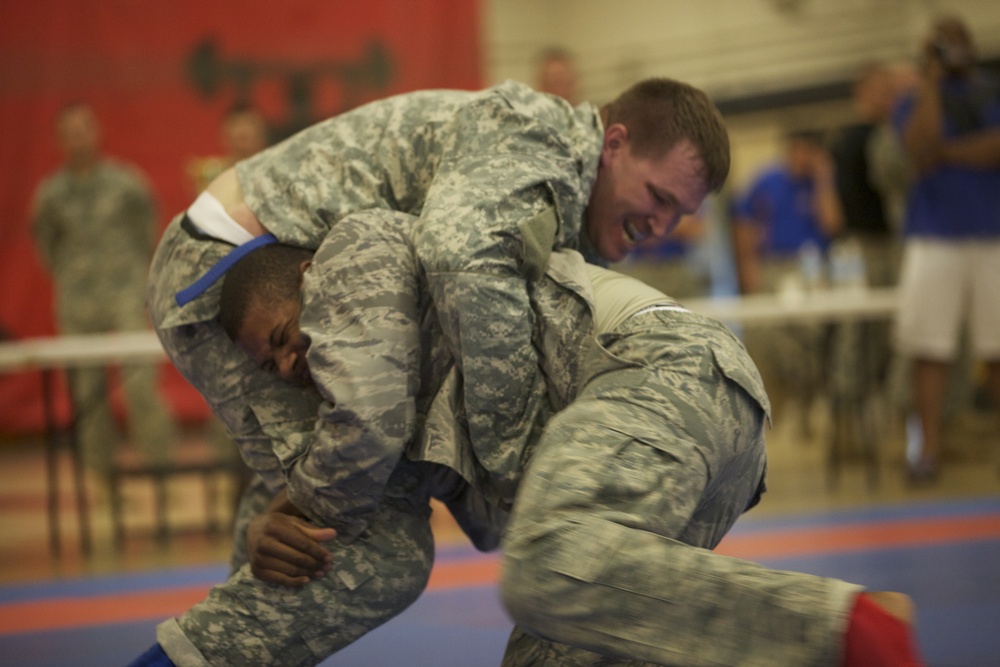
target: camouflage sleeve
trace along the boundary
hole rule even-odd
[[[39,256],[44,266],[51,271],[55,249],[59,236],[57,216],[51,202],[46,184],[42,184],[35,193],[32,205],[32,230]]]
[[[541,276],[551,249],[559,243],[560,230],[550,183],[563,180],[572,167],[572,153],[556,134],[542,123],[515,111],[493,96],[464,108],[455,119],[455,138],[445,151],[421,213],[416,236],[416,251],[427,274],[428,288],[453,355],[461,365],[470,434],[475,454],[489,471],[515,471],[529,433],[545,403],[546,388],[532,340],[534,324],[525,281]],[[496,481],[512,495],[514,478],[502,475]]]
[[[291,501],[313,519],[337,529],[343,539],[359,534],[384,495],[386,484],[416,429],[416,399],[420,382],[420,332],[419,273],[406,226],[398,221],[405,214],[377,211],[347,217],[337,224],[317,252],[305,277],[301,329],[311,340],[308,361],[313,380],[325,400],[320,409],[314,441],[305,453],[288,469],[288,491]]]
[[[154,195],[144,176],[136,168],[130,168],[127,172],[127,184],[125,192],[125,201],[126,219],[129,225],[128,231],[131,236],[131,240],[135,245],[134,249],[137,256],[150,257],[154,247],[157,218],[157,207]]]
[[[154,327],[169,358],[178,370],[200,393],[236,443],[244,462],[262,477],[272,491],[277,491],[285,485],[284,468],[301,454],[312,438],[319,400],[314,390],[296,387],[258,369],[247,356],[232,344],[220,326],[214,321],[178,327]],[[156,326],[158,311],[152,307],[150,311]]]
[[[297,387],[259,369],[227,336],[210,308],[198,314],[197,319],[184,319],[175,301],[176,292],[189,284],[193,266],[203,271],[217,262],[230,248],[227,244],[194,239],[180,228],[181,216],[177,216],[165,230],[150,267],[147,288],[147,307],[152,323],[168,357],[180,373],[203,397],[237,444],[245,462],[263,477],[273,492],[284,486],[284,468],[299,456],[311,440],[320,399],[315,389]],[[189,309],[204,305],[204,300],[187,305]],[[213,295],[217,302],[217,284]]]

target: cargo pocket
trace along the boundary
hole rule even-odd
[[[728,379],[736,384],[754,400],[764,411],[769,422],[771,417],[771,406],[758,370],[749,356],[741,347],[734,350],[712,346],[712,352],[717,368]]]

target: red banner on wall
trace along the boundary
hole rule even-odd
[[[421,88],[478,88],[481,84],[477,0],[284,0],[224,0],[151,3],[140,0],[37,0],[4,4],[0,10],[0,143],[4,148],[0,172],[0,334],[14,339],[54,334],[50,282],[38,262],[30,233],[29,206],[35,186],[60,163],[52,129],[57,111],[69,101],[86,101],[93,106],[102,124],[105,153],[133,163],[146,173],[159,200],[161,228],[193,199],[193,187],[185,168],[193,158],[220,152],[219,124],[226,110],[237,100],[249,101],[263,111],[274,134],[283,137],[304,126],[376,98]],[[43,424],[37,377],[31,373],[0,377],[0,433],[38,432]],[[205,411],[199,398],[171,371],[165,379],[169,400],[182,417]]]

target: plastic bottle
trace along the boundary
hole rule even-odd
[[[811,291],[822,288],[825,283],[825,263],[822,251],[816,243],[812,241],[807,241],[799,248],[799,260],[800,270],[804,285],[807,291]]]
[[[864,258],[860,242],[854,238],[848,238],[834,243],[830,253],[830,264],[831,282],[834,286],[844,288],[863,288],[867,286],[867,278]]]

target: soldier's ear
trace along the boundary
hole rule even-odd
[[[626,126],[620,123],[617,123],[610,126],[605,130],[604,139],[604,149],[617,150],[623,146],[628,140],[628,130]]]
[[[623,124],[617,123],[606,128],[604,136],[601,157],[601,163],[604,167],[616,160],[618,155],[622,153],[623,147],[627,144],[628,138],[628,130]]]

